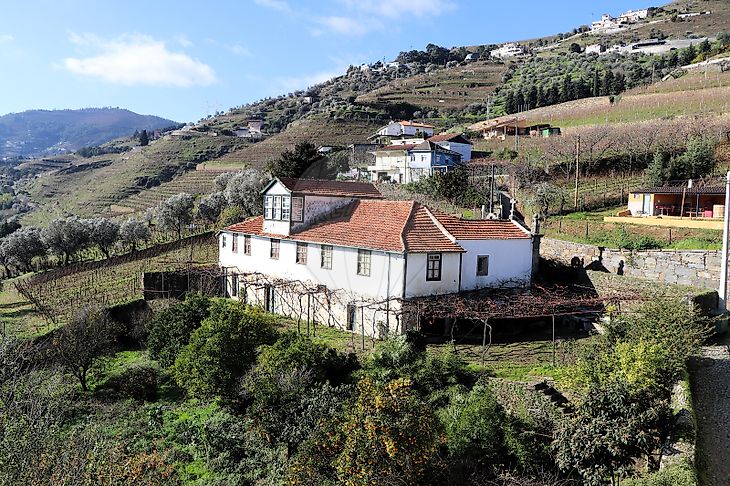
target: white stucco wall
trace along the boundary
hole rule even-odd
[[[372,251],[370,276],[357,275],[357,248],[333,247],[332,269],[321,269],[321,245],[313,243],[308,243],[307,265],[296,264],[296,242],[291,240],[280,240],[280,252],[278,261],[270,258],[270,238],[251,236],[251,255],[243,255],[243,236],[239,235],[239,253],[233,253],[230,242],[232,234],[228,234],[226,248],[219,247],[219,264],[223,267],[234,269],[241,273],[257,272],[276,278],[291,280],[310,281],[325,285],[331,289],[338,289],[367,298],[377,298],[398,297],[402,296],[404,259],[402,254]],[[390,265],[390,280],[387,272]]]
[[[297,232],[301,228],[308,226],[322,219],[324,215],[349,204],[354,200],[353,198],[335,197],[307,195],[304,196],[303,217],[303,222],[299,223],[292,223],[292,231]]]
[[[516,286],[529,284],[531,278],[532,264],[532,239],[515,239],[511,240],[457,240],[457,243],[468,251],[463,256],[461,290],[471,290],[507,284]],[[487,276],[476,276],[478,255],[489,255],[489,271]]]
[[[426,281],[426,269],[427,253],[409,253],[407,259],[406,297],[414,297],[432,295],[453,293],[458,292],[459,284],[459,267],[460,253],[442,253],[442,267],[441,280],[437,281]]]

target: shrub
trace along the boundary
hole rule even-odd
[[[687,459],[670,465],[663,469],[640,478],[630,478],[622,482],[623,486],[698,486],[697,478],[692,464]]]
[[[144,365],[135,365],[127,368],[118,375],[114,376],[107,380],[105,384],[100,387],[103,389],[110,389],[117,393],[121,398],[131,398],[137,400],[153,401],[157,398],[158,392],[158,370],[152,366]]]
[[[208,315],[208,310],[211,304],[210,299],[199,294],[189,294],[184,301],[175,304],[159,312],[148,324],[148,333],[147,344],[152,358],[158,360],[162,366],[167,367],[172,366],[181,349],[188,344],[192,332],[200,326],[202,322]]]
[[[255,361],[258,348],[264,344],[271,344],[275,341],[277,333],[274,326],[274,317],[256,308],[247,306],[238,302],[221,300],[213,302],[209,309],[209,315],[192,334],[189,342],[176,357],[174,368],[175,379],[179,386],[187,391],[190,396],[198,398],[208,398],[218,395],[229,395],[233,392],[235,383],[250,367]]]

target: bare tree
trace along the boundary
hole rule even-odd
[[[96,359],[110,352],[115,342],[115,327],[106,310],[100,307],[92,306],[79,310],[73,317],[70,322],[61,328],[53,340],[53,344],[60,363],[78,379],[83,391],[88,391],[88,373]]]

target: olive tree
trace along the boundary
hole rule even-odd
[[[241,207],[244,216],[251,216],[259,214],[263,212],[261,192],[269,179],[268,175],[260,170],[252,169],[246,169],[238,172],[229,179],[225,189],[224,194],[229,204]]]
[[[124,247],[131,247],[132,251],[136,251],[139,243],[148,241],[151,237],[151,233],[149,227],[145,222],[135,219],[129,219],[120,225],[119,232],[119,243]]]
[[[120,231],[120,226],[117,222],[104,218],[96,218],[88,221],[88,223],[91,229],[91,234],[90,238],[92,243],[96,245],[102,252],[106,258],[109,258],[111,248],[116,244],[119,239]]]
[[[194,201],[192,195],[185,193],[180,193],[169,198],[158,205],[155,212],[156,219],[158,224],[163,230],[172,231],[177,234],[178,240],[182,238],[182,232],[184,228],[192,222]]]
[[[223,192],[215,192],[201,199],[198,204],[197,211],[199,216],[206,221],[213,222],[217,221],[221,213],[227,204],[227,200]]]
[[[28,271],[33,269],[32,262],[34,258],[45,255],[46,251],[46,246],[40,230],[35,227],[24,227],[5,237],[2,241],[2,251],[6,264],[11,263]]]
[[[63,264],[68,264],[73,256],[78,252],[87,247],[91,242],[91,235],[92,231],[91,226],[88,221],[73,216],[66,218],[62,218],[54,220],[42,232],[42,238],[50,251],[63,259]]]

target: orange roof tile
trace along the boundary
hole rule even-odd
[[[416,203],[414,206],[414,210],[404,230],[404,240],[408,252],[464,252],[463,248],[451,240],[435,223],[430,213],[426,207]]]
[[[528,239],[532,236],[516,224],[515,222],[507,220],[467,220],[434,211],[434,215],[447,231],[458,240],[508,239]]]

